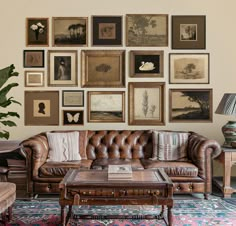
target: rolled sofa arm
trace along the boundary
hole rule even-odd
[[[209,139],[205,137],[194,132],[191,132],[189,137],[188,144],[188,155],[190,159],[197,166],[199,170],[199,176],[203,178],[203,179],[210,178],[211,180],[212,163],[212,159],[216,158],[221,153],[221,149],[220,145],[217,141]]]

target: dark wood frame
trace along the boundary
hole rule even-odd
[[[82,90],[62,90],[62,106],[65,107],[83,107],[84,105],[84,91]],[[65,99],[66,95],[67,95],[70,94],[69,98],[71,102],[72,100],[73,97],[73,103],[66,103]],[[80,93],[81,102],[79,104],[77,98]],[[72,95],[75,94],[79,94],[75,96]],[[76,101],[75,99],[76,97]]]
[[[64,125],[71,126],[75,126],[84,125],[84,110],[62,110],[62,124]],[[77,117],[75,120],[75,116],[77,114],[79,114],[78,120]],[[70,114],[70,118],[69,120],[67,114]]]
[[[44,82],[45,84],[44,77],[44,71],[25,71],[25,87],[44,87]],[[41,77],[42,82],[41,84],[33,83],[28,82],[28,77],[30,76],[34,76],[34,74],[39,74]]]
[[[44,54],[44,50],[24,50],[23,53],[23,67],[26,68],[43,68],[44,66],[44,61],[45,57]],[[30,60],[29,58],[30,56]],[[30,61],[32,62],[29,62]]]

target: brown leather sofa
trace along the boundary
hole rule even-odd
[[[79,131],[79,152],[82,158],[80,161],[56,162],[47,162],[49,150],[48,142],[46,132],[41,133],[23,141],[22,144],[24,153],[27,161],[28,173],[28,192],[31,196],[38,194],[59,193],[58,185],[66,173],[70,168],[89,169],[93,169],[102,170],[107,168],[109,164],[131,164],[133,169],[148,170],[146,169],[164,168],[166,172],[172,180],[174,184],[174,194],[193,193],[202,193],[206,196],[211,193],[212,181],[212,159],[219,155],[221,151],[220,145],[214,140],[210,140],[194,132],[189,132],[187,151],[188,157],[188,161],[184,162],[172,161],[164,161],[152,160],[153,144],[152,131],[148,130],[135,130],[109,131],[104,130],[100,131]]]

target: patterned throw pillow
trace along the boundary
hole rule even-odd
[[[47,135],[49,147],[49,156],[48,161],[57,161],[61,162],[62,161],[81,160],[81,157],[79,153],[79,132],[74,132],[58,133],[54,132],[52,133],[48,132]]]

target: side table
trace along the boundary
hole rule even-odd
[[[234,148],[226,147],[222,147],[222,152],[219,157],[216,158],[216,160],[223,164],[223,181],[222,181],[218,178],[214,178],[214,181],[217,186],[222,190],[224,199],[225,198],[230,198],[232,193],[236,192],[236,188],[231,187],[231,169],[234,164],[236,164],[236,149]]]

